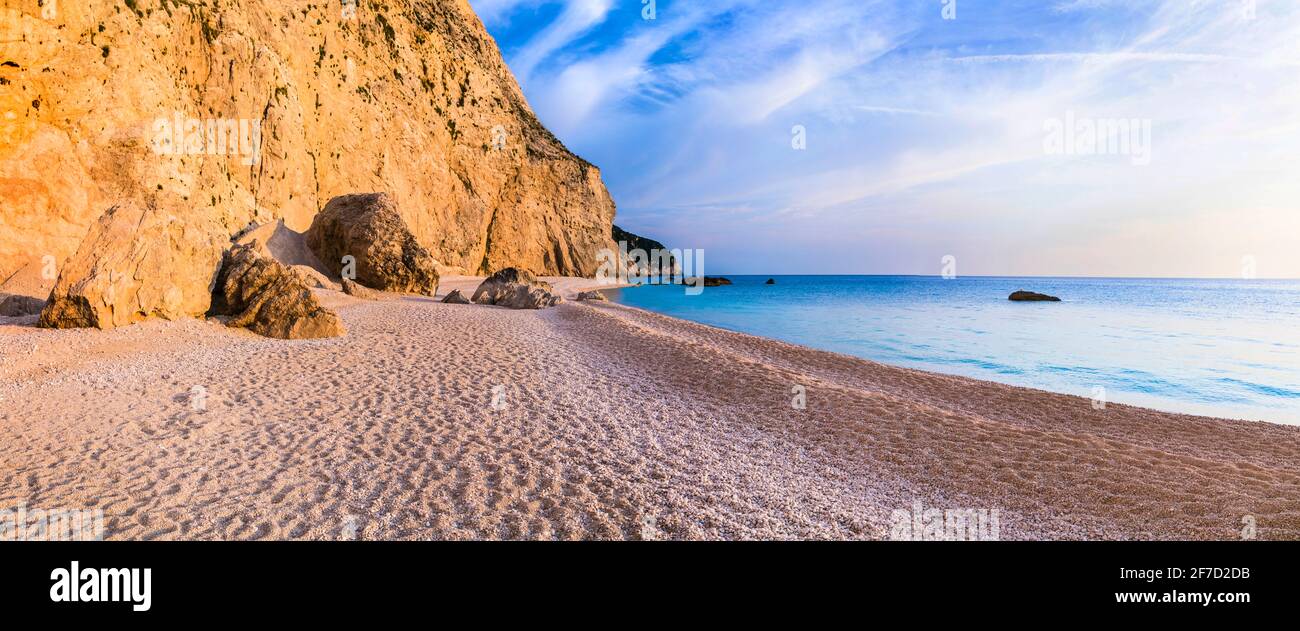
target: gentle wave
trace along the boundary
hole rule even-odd
[[[943,278],[892,276],[777,276],[775,285],[765,285],[766,276],[732,276],[733,285],[706,289],[702,295],[688,296],[680,286],[645,286],[608,292],[618,302],[712,325],[899,365],[1090,397],[1102,389],[1107,400],[1177,412],[1300,424],[1300,282],[1241,280],[1022,278]],[[1006,296],[1020,288],[1061,296],[1061,303],[1011,303]]]

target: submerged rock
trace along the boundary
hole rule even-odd
[[[175,212],[159,206],[156,198],[145,202],[124,202],[110,207],[91,228],[74,255],[64,263],[48,303],[41,314],[39,325],[48,328],[92,327],[108,330],[154,317],[173,319],[202,316],[210,309],[213,286],[227,241],[220,235],[220,231],[196,211]]]
[[[1008,299],[1012,301],[1042,301],[1059,302],[1061,298],[1039,293],[1019,290],[1012,293]]]
[[[13,317],[17,317],[40,314],[47,301],[38,298],[20,295],[11,295],[0,300],[0,316]]]
[[[383,193],[338,196],[332,199],[316,217],[306,234],[307,244],[324,265],[338,277],[345,272],[344,256],[355,258],[355,280],[363,285],[383,291],[420,294],[431,296],[436,293],[439,279],[436,262],[430,253],[418,243],[389,196]]]
[[[226,324],[233,327],[245,327],[262,336],[284,339],[314,339],[342,336],[345,332],[341,319],[334,313],[322,307],[301,276],[289,267],[271,258],[259,255],[252,247],[239,246],[227,253],[218,280],[215,313],[233,316]]]
[[[577,301],[608,301],[608,299],[601,291],[585,291],[580,293],[576,296]]]
[[[450,292],[442,301],[443,303],[452,304],[471,304],[471,301],[467,298],[464,295],[459,289],[457,289]]]
[[[508,268],[498,272],[484,281],[475,291],[472,299],[474,303],[500,306],[516,309],[540,309],[554,306],[563,302],[563,298],[553,293],[551,284],[538,280],[529,272],[515,268]]]

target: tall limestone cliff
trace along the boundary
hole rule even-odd
[[[513,266],[542,274],[593,275],[599,249],[610,248],[614,205],[596,168],[570,152],[537,121],[495,44],[465,0],[0,0],[0,282],[63,266],[102,215],[115,205],[173,200],[166,211],[189,223],[211,225],[228,237],[251,225],[283,219],[288,227],[303,232],[330,199],[342,194],[383,192],[391,196],[418,240],[442,265],[482,274]]]

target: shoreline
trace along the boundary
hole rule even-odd
[[[901,365],[836,351],[760,335],[720,325],[707,323],[671,315],[638,306],[623,304],[610,299],[609,304],[623,308],[676,321],[686,322],[724,333],[754,338],[763,342],[782,344],[809,351],[834,355],[845,360],[855,360],[890,369],[912,371],[930,375],[968,380],[976,383],[1001,386],[1049,395],[1071,397],[1091,404],[1091,400],[1084,396],[1029,386],[1023,386],[975,377]],[[1182,416],[1217,422],[1236,423],[1256,423],[1268,425],[1300,428],[1296,425],[1284,422],[1259,419],[1235,418],[1158,409],[1142,405],[1107,400],[1106,408],[1119,406],[1153,414]],[[637,286],[633,285],[622,285],[614,287],[603,287],[600,289],[611,289]]]
[[[352,528],[360,539],[888,539],[893,513],[915,506],[998,510],[1001,539],[1238,539],[1244,517],[1254,518],[1260,539],[1300,539],[1300,428],[1264,422],[1192,416],[1111,403],[1096,411],[1085,398],[899,367],[722,329],[613,303],[567,303],[546,311],[518,311],[403,296],[368,303],[335,292],[317,291],[350,329],[343,339],[282,342],[200,321],[151,322],[106,332],[40,330],[0,318],[0,506],[103,508],[110,539],[340,539]],[[792,407],[792,387],[805,387],[806,408]],[[207,401],[202,411],[192,405],[197,386]],[[440,297],[464,280],[448,276]]]

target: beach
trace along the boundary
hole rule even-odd
[[[896,367],[688,322],[616,304],[570,301],[549,310],[520,311],[393,294],[375,302],[317,289],[321,303],[339,313],[349,333],[341,339],[274,341],[209,320],[152,321],[108,331],[36,329],[33,317],[0,319],[0,506],[103,510],[108,539],[889,539],[898,510],[996,510],[999,539],[1243,539],[1300,539],[1300,427],[1173,414],[1115,404],[1099,409],[1088,399]],[[438,293],[473,290],[478,277],[445,277]],[[569,298],[593,281],[548,278]]]

